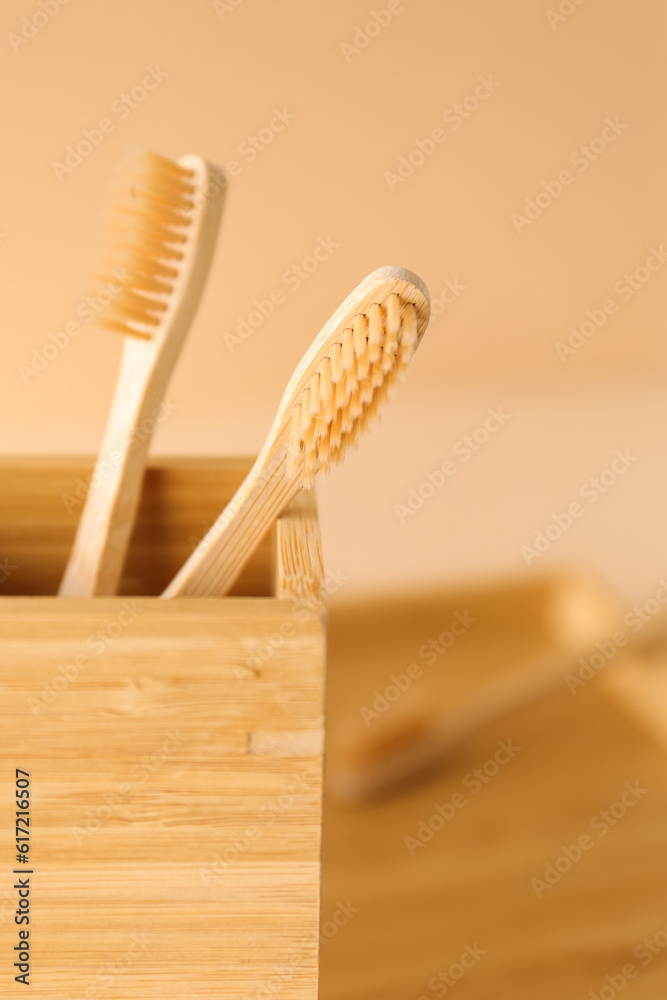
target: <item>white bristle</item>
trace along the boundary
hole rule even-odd
[[[310,401],[310,389],[306,388],[303,393],[301,399],[300,432],[300,436],[304,440],[311,422]]]
[[[414,304],[409,303],[404,307],[401,337],[399,345],[398,370],[398,375],[400,379],[404,378],[407,372],[408,367],[418,345],[418,335],[417,314]]]
[[[342,439],[342,410],[337,410],[332,421],[330,437],[330,444],[332,449],[339,447]]]
[[[371,304],[367,311],[356,315],[351,326],[344,329],[339,340],[334,342],[309,379],[299,398],[299,405],[292,409],[288,471],[290,478],[302,471],[304,488],[310,487],[318,470],[324,470],[341,460],[347,448],[354,444],[376,415],[399,375],[405,372],[419,339],[417,311],[412,302],[402,302],[398,294],[391,294],[386,301],[386,309],[378,302]]]
[[[342,410],[342,420],[343,440],[349,435],[352,430],[354,422],[354,417],[351,411],[350,403]]]
[[[368,325],[367,317],[363,314],[356,314],[354,321],[353,333],[354,341],[354,350],[357,363],[356,370],[357,379],[361,381],[366,378],[369,368],[367,331]]]
[[[310,380],[310,414],[312,419],[320,415],[320,377],[319,372],[314,372]]]
[[[292,409],[288,458],[288,466],[290,478],[296,474],[301,448],[301,437],[300,433],[301,425],[301,413],[302,409],[301,404],[297,403]]]
[[[336,384],[340,379],[343,372],[342,359],[342,347],[339,342],[335,342],[332,346],[330,355],[331,377],[333,383]]]
[[[128,319],[151,326],[158,326],[161,321],[160,314],[166,310],[168,305],[165,301],[140,295],[124,289],[117,296],[114,303],[116,308],[124,313]]]
[[[182,249],[175,245],[170,245],[166,242],[156,238],[150,233],[142,229],[127,226],[123,227],[118,220],[110,237],[108,245],[111,250],[117,249],[119,250],[128,249],[137,254],[161,261],[172,262],[172,266],[177,266],[178,262],[182,261],[184,256]]]
[[[372,365],[371,376],[371,382],[373,389],[375,389],[382,385],[385,376],[384,375],[383,369],[380,363],[376,363]]]
[[[354,373],[354,353],[353,332],[351,328],[346,328],[343,333],[342,342],[342,366],[344,371],[349,375]]]
[[[370,375],[363,380],[359,387],[359,391],[361,401],[364,405],[369,404],[373,397],[373,384]]]
[[[349,400],[351,393],[349,386],[350,383],[347,376],[343,376],[338,382],[335,387],[334,402],[334,411],[342,410],[345,408]]]
[[[331,421],[333,410],[333,387],[331,377],[331,363],[329,357],[324,357],[319,367],[320,381],[319,387],[320,393],[320,406],[323,419],[327,422]]]
[[[305,448],[304,477],[304,486],[309,489],[312,485],[317,467],[317,440],[315,430],[315,421],[312,420],[306,433],[304,444]]]
[[[195,203],[195,172],[161,156],[148,152],[138,152],[128,157],[114,186],[104,241],[105,256],[96,270],[95,279],[103,287],[114,281],[116,273],[126,276],[118,293],[100,315],[99,321],[104,326],[132,336],[150,338],[154,336],[170,304],[170,299],[185,259],[193,225],[191,214]]]
[[[377,416],[379,405],[379,393],[375,393],[375,394],[370,404],[367,406],[366,411],[367,422],[371,421]]]
[[[311,419],[305,436],[304,445],[306,452],[311,452],[315,448],[317,443],[316,428],[316,421]]]
[[[148,237],[160,243],[167,242],[171,244],[182,244],[187,242],[187,234],[182,231],[183,222],[171,223],[162,218],[156,213],[149,212],[133,205],[123,205],[116,208],[116,220],[119,228],[140,229]]]
[[[382,309],[379,303],[373,303],[369,310],[369,329],[368,352],[368,360],[371,365],[380,359],[382,352],[382,348],[384,333],[384,322]]]
[[[141,279],[142,283],[142,292],[156,293],[159,295],[164,295],[168,294],[170,286],[161,278],[157,276],[152,276],[148,274],[144,274]],[[117,278],[110,270],[105,273],[99,271],[94,274],[94,279],[102,285],[112,285],[117,282]]]
[[[372,413],[370,414],[371,418],[375,417],[379,412],[393,390],[394,387],[389,380],[385,380],[382,385],[378,388],[371,405]]]
[[[320,440],[318,444],[318,471],[327,472],[329,465],[330,441],[329,435],[324,435]]]
[[[356,420],[360,416],[363,411],[363,405],[360,396],[359,389],[356,389],[351,398],[349,406],[349,410],[352,420]]]
[[[372,415],[369,406],[365,406],[359,420],[359,429],[361,435],[366,432],[372,419]]]
[[[398,294],[393,294],[388,299],[387,304],[386,331],[382,359],[382,366],[385,374],[391,371],[396,362],[396,357],[398,349],[398,340],[401,323],[400,306],[400,300]]]

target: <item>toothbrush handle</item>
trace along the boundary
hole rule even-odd
[[[120,375],[102,444],[79,523],[75,540],[59,591],[60,596],[104,596],[116,594],[140,497],[147,455],[152,434],[147,421],[154,425],[159,404],[155,392],[156,386],[146,379],[146,361],[147,345],[140,341],[130,341],[124,347]]]
[[[188,596],[206,597],[222,596],[228,593],[250,556],[281,512],[301,488],[301,475],[290,481],[285,474],[288,434],[285,430],[279,431],[275,438],[271,439],[231,501],[161,596],[165,598]]]

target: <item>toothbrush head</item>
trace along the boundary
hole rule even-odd
[[[323,329],[293,378],[283,398],[283,412],[290,414],[287,474],[291,481],[302,474],[304,488],[311,488],[316,474],[341,461],[348,447],[354,444],[366,429],[397,382],[405,377],[411,360],[428,324],[431,303],[426,286],[415,274],[399,267],[384,267],[374,272],[353,292]]]
[[[99,311],[99,323],[107,328],[135,338],[153,340],[169,325],[175,303],[190,281],[197,259],[200,232],[208,214],[216,214],[216,225],[219,220],[221,196],[226,184],[226,175],[197,156],[186,156],[176,162],[146,150],[132,150],[122,164],[113,188],[102,241],[102,252],[94,274],[98,299],[103,306]]]

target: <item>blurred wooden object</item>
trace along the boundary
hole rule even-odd
[[[633,716],[663,747],[667,750],[667,614],[663,611],[632,640],[634,648],[641,650],[642,656],[618,656],[619,662],[611,662],[601,673],[601,680],[607,693],[618,700],[619,705]]]
[[[608,982],[629,962],[638,970],[626,993],[642,1000],[662,1000],[667,993],[667,950],[658,950],[646,966],[634,951],[646,940],[665,941],[667,882],[667,788],[663,751],[594,680],[572,694],[564,683],[543,698],[519,707],[464,737],[442,764],[403,788],[403,795],[380,797],[351,809],[325,794],[321,975],[320,1000],[406,1000],[431,1000],[445,995],[443,974],[465,972],[450,990],[457,1000],[508,998],[515,1000],[566,1000],[610,995]],[[340,766],[344,724],[358,707],[366,705],[394,669],[404,669],[424,642],[441,631],[454,609],[436,596],[357,609],[332,602],[329,612],[330,649],[328,679],[328,770]],[[595,845],[538,899],[531,883],[585,832],[593,836]],[[603,837],[591,830],[591,819],[618,801],[627,781],[649,790]],[[459,792],[467,803],[411,856],[405,842]],[[495,757],[500,739],[522,749],[475,793],[467,777]],[[516,654],[516,641],[494,640],[490,629],[485,645],[499,667]],[[472,629],[447,661],[453,669],[471,657]],[[467,945],[485,952],[468,970],[457,964]]]
[[[109,989],[115,997],[316,1000],[318,977],[325,630],[317,518],[313,505],[303,498],[285,515],[289,522],[256,555],[245,579],[259,590],[258,596],[215,599],[0,597],[0,851],[4,860],[0,951],[6,956],[5,981],[9,981],[18,933],[13,917],[18,898],[12,867],[31,872],[31,987],[39,998],[98,997]],[[247,473],[242,462],[160,462],[149,470],[126,586],[160,590],[209,508],[219,509]],[[37,595],[56,588],[75,520],[67,518],[59,492],[72,489],[76,466],[23,462],[4,461],[0,481],[0,547],[15,567],[5,585]],[[15,768],[29,772],[31,793],[30,864],[23,866],[15,859]],[[293,600],[301,572],[308,583],[308,603]],[[284,585],[287,601],[271,594],[274,574]]]
[[[395,784],[436,763],[469,732],[497,716],[561,683],[575,656],[586,652],[595,639],[605,637],[617,621],[617,604],[607,593],[587,580],[575,576],[556,575],[539,578],[521,578],[441,594],[442,616],[433,634],[423,634],[402,659],[393,648],[386,665],[386,677],[360,712],[352,711],[339,766],[331,769],[328,776],[331,792],[350,799],[363,797]],[[362,638],[365,604],[349,610],[350,621],[359,619],[355,629],[361,647],[372,657]],[[400,601],[395,602],[396,615],[401,616]]]

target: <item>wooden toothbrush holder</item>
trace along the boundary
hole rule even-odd
[[[246,460],[164,459],[150,465],[118,598],[67,599],[54,597],[68,557],[93,462],[57,458],[8,458],[0,460],[0,758],[1,947],[5,979],[21,974],[13,956],[29,954],[29,981],[36,997],[119,997],[313,1000],[317,997],[325,654],[324,585],[317,516],[312,495],[298,497],[258,549],[229,597],[162,600],[157,597],[233,494],[251,465]],[[29,830],[16,831],[17,793],[23,806],[28,799]],[[18,925],[13,918],[22,898],[28,899],[30,924]],[[28,897],[16,886],[28,879]]]

